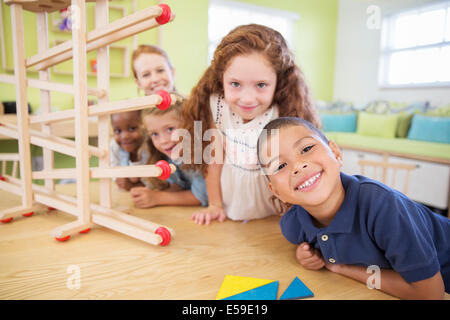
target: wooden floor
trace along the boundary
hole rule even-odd
[[[18,218],[7,224],[0,224],[0,299],[215,299],[225,275],[232,275],[279,280],[279,297],[297,275],[313,292],[315,299],[395,299],[377,290],[369,290],[366,285],[325,270],[311,271],[302,268],[296,261],[294,255],[295,246],[287,242],[280,233],[277,217],[243,223],[230,221],[204,226],[198,226],[189,220],[194,207],[165,207],[143,210],[134,209],[128,193],[119,191],[114,187],[114,206],[128,207],[134,215],[174,228],[177,233],[168,247],[153,246],[101,227],[95,227],[89,233],[76,236],[65,242],[59,242],[50,236],[50,230],[73,220],[73,216],[57,211],[48,212],[44,206],[30,218]],[[0,210],[20,203],[17,196],[0,191]],[[74,185],[58,185],[57,189],[73,195]],[[75,274],[73,270],[80,271],[80,289],[74,288],[73,278]],[[98,198],[94,182],[91,187],[93,199]]]

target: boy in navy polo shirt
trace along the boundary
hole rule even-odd
[[[329,270],[365,283],[372,273],[368,273],[367,266],[377,266],[381,269],[379,285],[382,291],[401,298],[418,299],[442,299],[445,291],[450,293],[450,220],[431,211],[426,207],[411,200],[401,193],[381,183],[362,176],[350,176],[340,172],[342,161],[342,155],[336,144],[329,140],[316,128],[310,123],[298,118],[285,117],[273,120],[265,126],[265,134],[261,134],[258,143],[258,157],[268,179],[271,192],[284,203],[292,206],[283,216],[280,223],[283,235],[291,242],[298,245],[296,255],[301,265],[309,269],[317,270],[325,267]],[[278,139],[278,150],[270,150],[274,146],[272,139]]]

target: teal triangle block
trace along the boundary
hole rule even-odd
[[[297,277],[296,277],[285,291],[280,298],[280,300],[293,299],[305,298],[314,296],[313,292]]]
[[[275,281],[268,284],[237,294],[223,299],[224,300],[277,300],[278,290],[279,281]]]

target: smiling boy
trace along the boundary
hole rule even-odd
[[[434,213],[424,206],[414,202],[399,192],[388,187],[381,183],[362,176],[350,176],[340,172],[342,161],[342,155],[338,147],[309,122],[298,118],[286,117],[273,120],[265,126],[265,134],[260,136],[258,144],[258,154],[259,160],[268,178],[269,187],[273,194],[285,203],[293,206],[283,215],[280,223],[283,235],[291,242],[298,245],[296,255],[301,265],[309,269],[318,270],[325,267],[329,270],[365,283],[370,275],[366,272],[368,266],[375,265],[381,268],[381,290],[395,296],[412,299],[442,299],[445,291],[450,292],[450,220]],[[273,143],[272,139],[278,139],[278,149],[276,153],[270,150]]]

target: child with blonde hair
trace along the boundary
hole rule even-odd
[[[207,206],[208,202],[207,192],[205,182],[200,172],[196,172],[192,170],[186,170],[182,168],[177,147],[179,143],[173,135],[177,129],[181,128],[181,111],[183,100],[179,96],[177,102],[164,111],[157,108],[144,109],[142,116],[144,125],[147,131],[147,139],[146,143],[149,156],[146,164],[155,164],[160,160],[164,160],[175,165],[176,170],[167,181],[162,181],[157,178],[152,178],[142,179],[146,186],[132,188],[130,192],[136,207],[141,208],[148,208],[161,205],[184,206]]]
[[[227,217],[233,220],[247,220],[267,217],[275,213],[270,200],[271,194],[260,172],[260,167],[256,158],[256,143],[258,136],[265,124],[280,116],[298,116],[320,125],[320,120],[311,101],[308,87],[301,71],[294,61],[294,57],[281,34],[271,28],[255,24],[238,26],[224,37],[215,51],[213,60],[197,84],[192,90],[183,112],[184,126],[194,138],[193,145],[203,144],[203,150],[206,146],[203,137],[206,130],[216,128],[221,134],[214,142],[217,146],[214,156],[215,161],[208,163],[203,162],[200,166],[205,176],[209,200],[208,208],[194,213],[192,218],[197,224],[209,223],[213,220],[223,221]],[[203,128],[201,134],[194,132],[199,122]],[[222,151],[225,155],[224,164],[219,161]],[[195,159],[191,162],[196,166]]]

